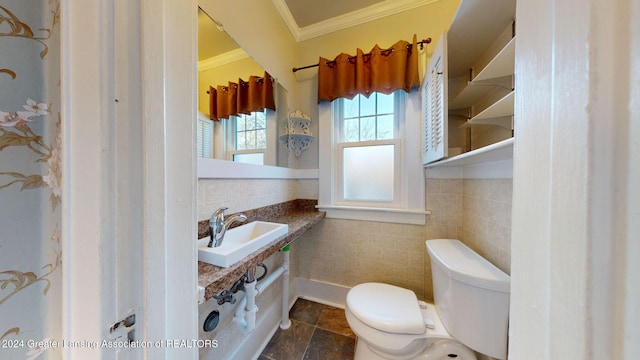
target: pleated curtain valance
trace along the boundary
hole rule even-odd
[[[330,101],[339,98],[345,98],[350,99],[359,94],[367,97],[374,92],[380,92],[388,94],[400,89],[410,92],[411,88],[420,86],[418,63],[417,38],[414,34],[412,44],[402,40],[398,42],[388,49],[382,49],[376,44],[369,54],[364,54],[361,49],[357,49],[357,54],[353,56],[342,53],[333,60],[330,60],[320,57],[318,77],[318,102],[325,100]]]
[[[227,86],[218,85],[215,89],[210,86],[209,91],[210,102],[209,100],[210,119],[216,120],[227,119],[232,115],[247,114],[257,111],[261,111],[266,108],[276,111],[273,87],[273,80],[269,74],[265,72],[263,77],[254,76],[250,76],[249,81],[244,81],[239,78],[237,83],[229,82]]]

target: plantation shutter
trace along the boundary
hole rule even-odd
[[[445,31],[435,49],[427,68],[421,89],[422,93],[422,113],[423,117],[422,146],[422,152],[423,164],[427,164],[438,160],[448,156],[448,127],[447,104],[447,80],[446,33]]]

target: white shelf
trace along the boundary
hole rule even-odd
[[[458,127],[462,128],[466,128],[478,126],[499,126],[509,130],[513,130],[513,118],[511,115],[506,117],[497,117],[485,119],[477,119],[473,121],[470,120],[463,124]]]
[[[511,92],[475,116],[469,121],[472,122],[479,120],[494,118],[500,117],[513,116],[514,112],[514,105],[515,91],[511,91]]]
[[[515,36],[507,44],[489,63],[486,67],[477,74],[473,81],[482,81],[506,76],[513,75],[514,71],[515,55]]]
[[[425,165],[424,168],[448,167],[469,165],[481,163],[485,163],[511,159],[513,158],[513,148],[514,138],[510,138],[505,140],[449,158]]]
[[[495,125],[500,126],[512,130],[512,119],[514,112],[514,104],[515,92],[513,91],[508,94],[469,120],[460,127],[467,127],[477,125]]]
[[[507,88],[512,89],[512,82],[509,76],[481,81],[476,80],[468,82],[466,87],[465,87],[457,94],[449,100],[449,109],[451,110],[469,108],[484,98],[493,90],[497,87]]]

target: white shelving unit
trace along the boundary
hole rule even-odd
[[[515,52],[515,37],[510,40],[471,81],[467,82],[467,86],[449,102],[449,109],[458,109],[471,108],[476,104],[483,100],[487,95],[497,87],[508,89],[512,89],[514,68]],[[511,90],[510,92],[468,120],[468,122],[461,127],[471,127],[477,125],[491,125],[500,126],[512,130],[512,121],[515,91]]]
[[[484,158],[485,147],[489,150],[502,147],[504,141],[512,147],[513,141],[512,135],[515,91],[514,86],[515,36],[514,32],[515,0],[462,0],[449,31],[442,35],[445,43],[444,60],[448,67],[444,73],[448,84],[444,112],[448,117],[444,133],[448,135],[444,143],[450,148],[460,148],[464,153],[448,159],[448,151],[444,152],[445,160],[437,160],[437,164],[450,161],[457,158],[479,157]],[[513,151],[505,151],[500,153],[511,155]],[[425,122],[425,128],[433,127]]]

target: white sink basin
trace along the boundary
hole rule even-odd
[[[257,221],[249,223],[226,231],[222,245],[218,247],[207,248],[209,237],[198,240],[198,260],[203,262],[222,267],[228,267],[233,265],[237,262],[260,248],[285,235],[288,233],[288,225],[276,223]]]

